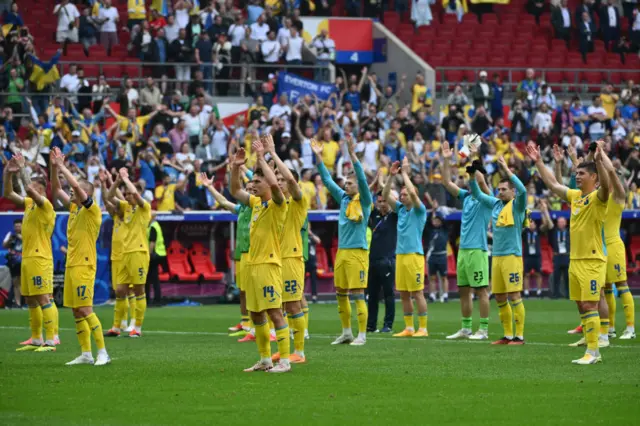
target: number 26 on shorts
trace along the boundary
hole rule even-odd
[[[510,273],[509,276],[509,282],[513,284],[514,283],[519,283],[520,279],[519,273]]]

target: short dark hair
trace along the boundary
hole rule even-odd
[[[34,183],[42,185],[46,190],[47,187],[47,183],[45,179],[41,177],[37,177],[33,179],[33,181]]]
[[[258,168],[254,171],[254,176],[260,177],[264,177],[264,173],[263,173],[262,169]]]
[[[292,169],[289,169],[289,170],[293,176],[296,182],[299,181],[300,177],[297,171]]]
[[[507,183],[510,189],[514,189],[515,187],[512,181],[508,178],[502,178],[499,182],[499,184],[506,183]]]
[[[585,169],[588,173],[593,174],[598,174],[597,168],[595,162],[583,162],[577,166],[577,169]]]
[[[22,224],[22,219],[15,219],[13,222],[14,225],[20,223],[18,224]]]

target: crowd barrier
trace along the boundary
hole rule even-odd
[[[200,211],[181,214],[159,212],[156,217],[162,228],[166,246],[169,247],[172,241],[179,241],[183,246],[188,247],[195,242],[209,246],[213,262],[219,271],[227,273],[227,277],[233,277],[233,261],[229,262],[230,252],[235,245],[235,236],[236,214],[220,211]],[[100,304],[108,300],[111,286],[110,252],[113,221],[105,212],[97,244],[97,253],[98,261],[95,284],[94,303]],[[337,223],[339,216],[339,211],[310,211],[308,217],[314,232],[329,248],[333,239],[337,238]],[[58,278],[64,273],[65,256],[59,248],[67,245],[66,230],[69,213],[65,212],[58,212],[52,238],[52,247],[54,254],[54,270]],[[19,212],[0,212],[0,238],[13,231],[13,221],[22,219],[23,214]],[[623,228],[635,227],[635,223],[640,217],[640,210],[624,210],[623,215]],[[453,237],[460,233],[458,223],[461,217],[461,211],[451,211],[445,215],[445,219],[454,232]],[[552,219],[560,217],[570,218],[570,211],[550,211]],[[6,249],[0,247],[0,266],[6,264]],[[531,216],[535,220],[540,220],[540,212],[534,211]],[[629,231],[627,236],[635,235],[638,231]]]

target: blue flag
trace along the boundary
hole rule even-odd
[[[332,84],[321,83],[301,77],[291,73],[284,72],[280,72],[278,78],[278,95],[285,93],[288,95],[290,102],[296,103],[299,97],[307,95],[315,96],[321,100],[327,100],[332,93],[337,92],[337,88]]]

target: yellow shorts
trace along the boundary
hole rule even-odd
[[[149,253],[140,251],[136,252],[125,253],[122,260],[123,265],[120,269],[116,278],[117,284],[141,285],[145,284],[148,271],[149,261]]]
[[[246,274],[249,278],[245,287],[246,297],[246,306],[248,311],[253,312],[262,312],[271,309],[278,309],[282,307],[282,267],[276,264],[269,263],[267,264],[255,264],[247,265],[247,270]]]
[[[420,291],[424,289],[424,279],[425,259],[424,255],[416,253],[410,254],[396,254],[396,267],[395,276],[396,290],[409,292]]]
[[[624,243],[621,241],[617,241],[611,244],[607,244],[607,259],[606,278],[605,283],[609,284],[625,282],[627,281],[626,265],[626,251]]]
[[[246,273],[248,258],[248,253],[242,253],[240,260],[236,260],[235,263],[236,285],[240,291],[245,291],[246,284],[245,284],[247,280]]]
[[[336,288],[347,289],[363,289],[367,287],[367,282],[369,262],[369,254],[368,250],[360,249],[338,249],[334,267],[334,282]]]
[[[491,274],[492,288],[492,292],[496,294],[503,294],[513,292],[520,292],[523,288],[523,262],[522,257],[512,255],[507,256],[492,256],[492,270]]]
[[[605,283],[607,269],[607,265],[605,261],[595,260],[589,260],[571,259],[569,267],[569,292],[570,300],[581,301],[600,301],[600,290]]]
[[[82,265],[78,266],[67,267],[64,280],[64,306],[72,308],[87,307],[93,306],[94,284],[95,280],[96,268],[89,266]]]
[[[53,260],[39,257],[22,258],[21,271],[21,292],[23,296],[35,296],[49,294],[53,294]]]
[[[305,279],[305,265],[303,259],[299,258],[284,258],[282,261],[282,277],[283,287],[282,301],[285,302],[299,301],[303,298]]]

